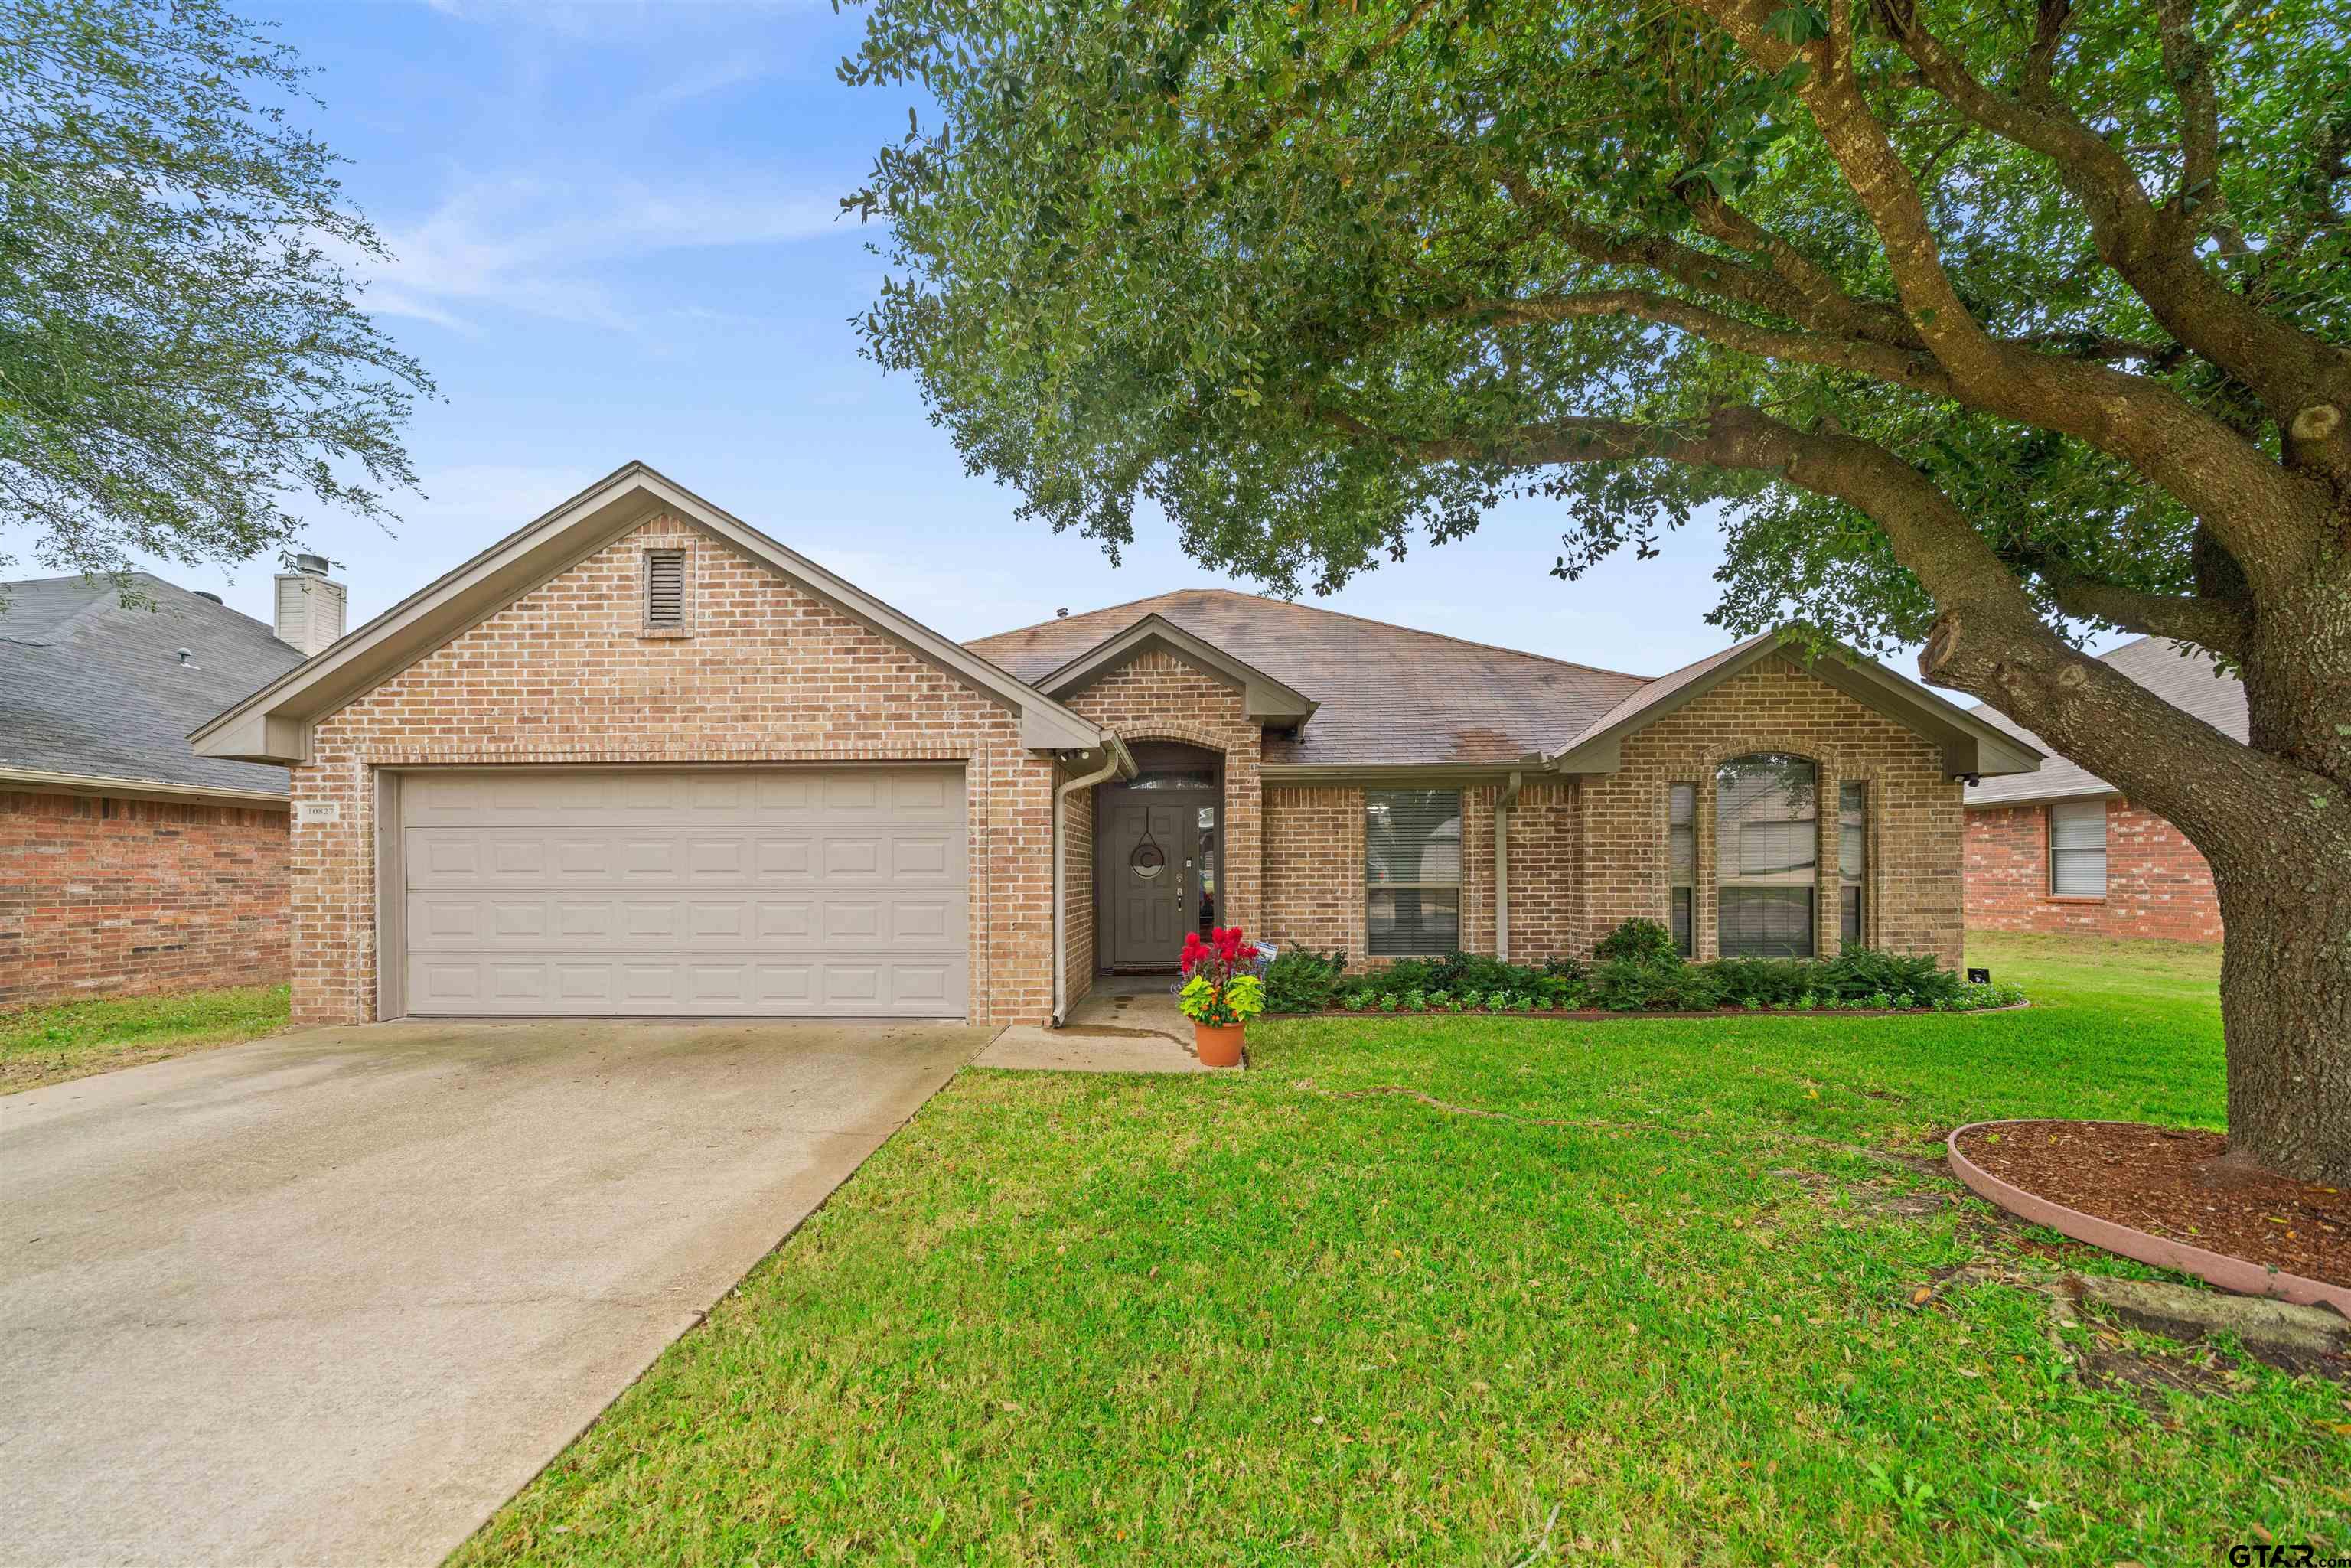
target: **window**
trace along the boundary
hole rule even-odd
[[[1694,956],[1695,810],[1697,786],[1691,782],[1669,785],[1668,797],[1669,925],[1677,952],[1686,957]]]
[[[2106,802],[2097,801],[2058,803],[2048,808],[2052,894],[2063,897],[2105,898],[2106,892]]]
[[[1730,759],[1717,769],[1717,814],[1719,948],[1723,956],[1809,956],[1813,954],[1818,836],[1815,770],[1810,760],[1771,752]]]
[[[1866,873],[1866,784],[1859,780],[1840,782],[1839,838],[1839,898],[1841,946],[1851,947],[1865,945],[1865,904]]]
[[[1461,860],[1461,809],[1458,790],[1380,790],[1367,792],[1365,826],[1368,951],[1373,956],[1444,956],[1459,949]]]
[[[644,630],[657,632],[686,630],[685,552],[682,549],[652,549],[644,552]]]

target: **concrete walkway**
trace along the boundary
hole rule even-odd
[[[988,1030],[927,1025],[531,1023],[404,1023],[285,1036],[0,1098],[0,1554],[6,1563],[432,1564],[456,1546],[817,1205],[987,1040]]]
[[[974,1061],[977,1066],[1018,1070],[1167,1073],[1238,1071],[1202,1067],[1193,1050],[1193,1025],[1178,1011],[1165,977],[1098,978],[1092,992],[1075,1007],[1061,1030],[1020,1024],[1008,1028]]]

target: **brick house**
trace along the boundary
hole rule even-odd
[[[2038,772],[1986,779],[1966,790],[1966,919],[1970,929],[2214,942],[2223,938],[2222,924],[2210,866],[2179,830],[2092,773],[2054,757]],[[2189,714],[2241,742],[2248,736],[2247,706],[2241,683],[2165,639],[2142,637],[2104,656],[2106,663]],[[2037,737],[1991,708],[1971,710],[2030,746],[2041,747]]]
[[[956,644],[646,467],[630,464],[197,730],[198,753],[291,769],[295,1017],[318,1023],[429,1013],[967,1017],[980,1024],[1056,1019],[1105,972],[1167,968],[1186,931],[1214,922],[1371,959],[1458,947],[1530,959],[1579,952],[1629,915],[1671,919],[1691,952],[1831,952],[1853,941],[1959,957],[1961,778],[2032,768],[2037,751],[1855,654],[1796,664],[1766,636],[1653,681],[1232,592],[1177,593]]]
[[[313,557],[278,579],[279,622],[275,628],[226,608],[219,600],[140,572],[124,583],[77,576],[0,584],[0,1009],[88,997],[284,981],[289,970],[287,772],[278,766],[196,756],[184,737],[200,722],[292,668],[340,631],[343,590]]]

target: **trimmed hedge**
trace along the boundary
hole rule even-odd
[[[1476,955],[1456,954],[1441,960],[1401,959],[1371,972],[1347,974],[1343,955],[1285,949],[1267,971],[1268,1011],[1293,1013],[1341,1010],[1382,1012],[1706,1011],[1729,1008],[1761,1011],[1894,1010],[1978,1010],[2023,1000],[2015,986],[1973,986],[1928,957],[1856,948],[1829,959],[1733,958],[1689,964],[1672,953],[1669,939],[1659,955],[1656,922],[1634,921],[1602,941],[1600,960],[1589,967],[1565,958],[1531,967]]]

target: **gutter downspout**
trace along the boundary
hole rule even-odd
[[[1080,789],[1089,789],[1122,772],[1131,777],[1138,768],[1123,740],[1113,733],[1104,731],[1105,762],[1098,771],[1059,784],[1054,794],[1052,816],[1052,855],[1053,994],[1050,1028],[1062,1028],[1067,1009],[1066,850],[1066,800]]]
[[[1508,814],[1519,797],[1522,783],[1522,773],[1513,770],[1510,775],[1507,789],[1498,794],[1493,818],[1495,925],[1496,958],[1508,963],[1510,957],[1508,883],[1507,880]]]

